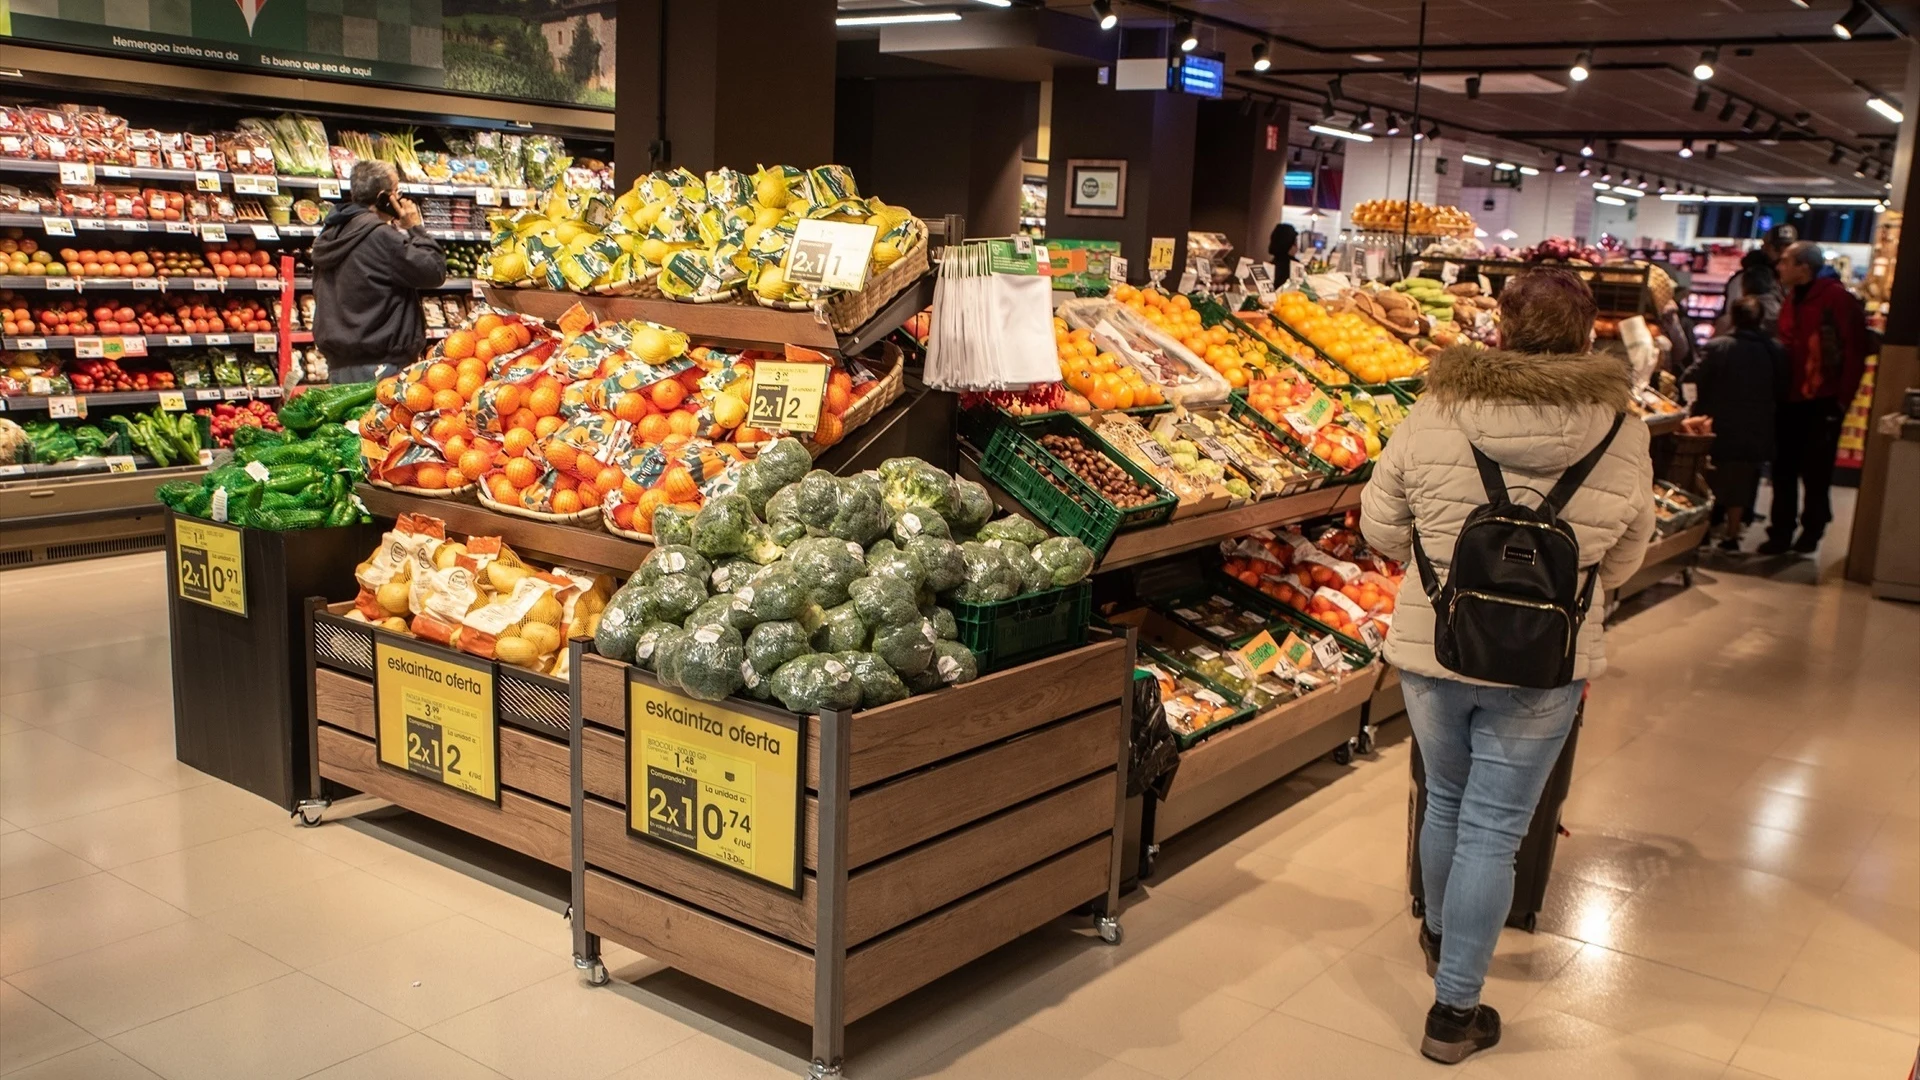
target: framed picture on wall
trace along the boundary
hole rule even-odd
[[[1127,162],[1123,160],[1095,159],[1070,159],[1067,164],[1067,181],[1068,197],[1065,213],[1070,216],[1121,218],[1126,214],[1126,184]]]

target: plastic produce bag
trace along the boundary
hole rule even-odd
[[[1158,798],[1165,799],[1179,767],[1179,750],[1175,736],[1167,722],[1161,700],[1159,683],[1153,678],[1135,678],[1132,685],[1131,734],[1131,758],[1128,771],[1127,795],[1131,797],[1151,792]]]

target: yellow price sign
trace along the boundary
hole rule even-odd
[[[377,757],[382,765],[428,779],[498,805],[500,800],[498,772],[498,726],[493,669],[487,662],[425,643],[403,643],[375,634],[375,737]]]
[[[811,432],[816,431],[829,375],[829,365],[820,363],[763,361],[755,365],[749,402],[748,425],[759,428]]]
[[[1166,271],[1172,268],[1174,260],[1176,239],[1172,237],[1152,237],[1150,243],[1148,267],[1150,271]]]
[[[1275,668],[1282,658],[1280,645],[1276,643],[1269,631],[1264,630],[1236,651],[1238,655],[1250,671],[1257,676],[1268,674]]]
[[[683,696],[646,681],[637,669],[629,673],[627,765],[628,832],[799,894],[801,887],[800,829],[806,730],[802,719],[772,712],[748,712]]]
[[[248,615],[242,532],[236,528],[174,516],[174,548],[177,592],[182,598],[244,617]]]

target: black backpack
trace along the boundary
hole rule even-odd
[[[1598,566],[1588,570],[1585,585],[1580,584],[1579,546],[1573,528],[1558,516],[1604,454],[1625,418],[1618,413],[1607,435],[1593,449],[1564,472],[1539,506],[1530,508],[1511,501],[1500,466],[1476,447],[1470,447],[1490,503],[1471,510],[1456,541],[1447,582],[1442,586],[1415,530],[1413,549],[1421,580],[1435,610],[1434,645],[1437,659],[1446,669],[1476,680],[1548,690],[1569,684],[1573,677],[1577,639],[1595,588]]]

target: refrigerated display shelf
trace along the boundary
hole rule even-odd
[[[196,236],[211,242],[219,242],[234,236],[253,236],[266,239],[314,237],[318,235],[321,226],[283,225],[255,222],[196,222],[86,217],[55,214],[46,215],[9,212],[0,214],[0,226],[46,230],[51,223],[63,223],[65,227],[55,224],[51,235],[64,235],[65,230]]]
[[[276,278],[259,278],[196,276],[182,276],[162,278],[108,277],[80,277],[45,275],[0,275],[0,288],[22,291],[71,292],[104,291],[168,292],[222,292],[231,291],[280,292],[285,284]]]
[[[277,175],[271,177],[259,174],[131,166],[93,165],[95,180],[141,180],[197,183],[202,176],[215,176],[222,189],[232,189],[236,176],[250,180],[272,179],[275,187],[322,189],[322,198],[339,198],[346,189],[347,181],[328,177]],[[402,193],[470,198],[488,205],[512,205],[518,200],[531,200],[538,192],[517,188],[404,182],[400,186]],[[63,163],[36,159],[0,158],[0,172],[59,175]],[[242,194],[272,193],[248,191]]]
[[[119,391],[57,395],[27,394],[0,396],[0,413],[49,411],[53,402],[74,401],[82,416],[91,409],[128,405],[148,405],[161,404],[164,396],[180,394],[184,404],[190,405],[227,400],[278,400],[286,393],[281,386],[191,388],[170,391],[154,390]]]
[[[278,346],[276,333],[230,333],[226,334],[207,334],[108,336],[84,335],[78,336],[0,337],[0,348],[17,351],[62,351],[75,349],[79,341],[139,341],[139,348],[248,345],[258,352],[270,352]],[[291,340],[296,344],[311,340],[311,332],[294,331]]]

